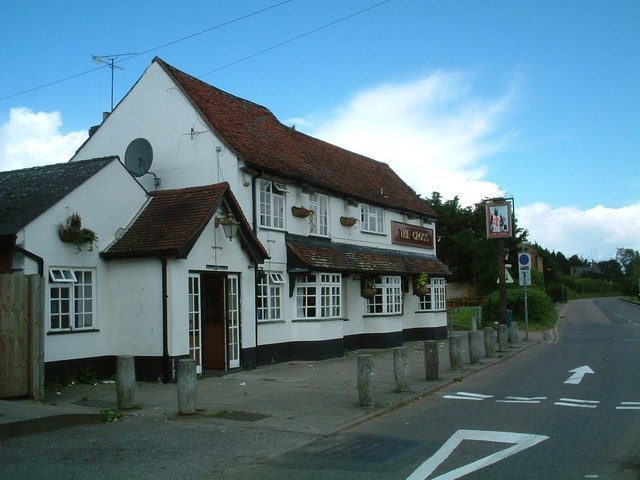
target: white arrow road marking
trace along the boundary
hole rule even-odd
[[[582,380],[585,374],[592,374],[596,373],[587,365],[580,367],[568,371],[573,374],[563,383],[568,384],[579,384]]]
[[[456,395],[446,395],[442,398],[451,399],[469,400],[480,401],[489,398],[494,397],[491,395],[487,395],[465,392],[456,392]]]
[[[559,402],[554,402],[554,405],[573,407],[584,408],[596,408],[600,401],[565,398],[561,398]]]
[[[616,409],[621,410],[640,410],[640,402],[621,402],[621,406],[617,406]]]
[[[510,443],[515,445],[448,472],[431,480],[454,480],[485,467],[493,464],[539,443],[549,438],[548,436],[529,434],[493,431],[465,430],[457,430],[436,453],[416,469],[406,480],[425,480],[446,460],[462,441],[467,440],[506,443]]]
[[[539,404],[542,400],[546,400],[548,397],[525,397],[509,396],[504,400],[496,400],[496,402],[501,403],[511,403],[532,404]]]

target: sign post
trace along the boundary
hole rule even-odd
[[[527,286],[531,285],[531,255],[528,253],[522,252],[518,254],[519,278],[519,282],[521,286],[524,286],[524,305],[525,327],[525,339],[528,340],[528,309]]]
[[[507,307],[506,296],[505,273],[505,238],[511,238],[513,235],[513,199],[498,198],[489,200],[485,204],[485,217],[486,233],[487,239],[498,239],[498,250],[497,254],[499,281],[500,324],[506,324],[507,320]]]

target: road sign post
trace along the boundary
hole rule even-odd
[[[524,302],[525,324],[525,339],[528,340],[528,309],[527,286],[531,285],[531,255],[528,253],[522,252],[518,254],[519,277],[519,281],[520,285],[524,286]]]

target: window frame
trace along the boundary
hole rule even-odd
[[[402,280],[401,276],[395,275],[386,275],[384,276],[379,276],[374,279],[374,285],[376,289],[376,293],[372,299],[365,299],[365,315],[376,316],[403,315],[404,311],[404,294],[402,290]]]
[[[430,277],[427,292],[424,296],[418,296],[418,312],[425,312],[446,311],[446,282],[444,277]]]
[[[310,218],[310,234],[325,237],[330,237],[329,226],[329,198],[327,195],[318,193],[311,193],[309,196],[309,209],[313,212]]]
[[[385,213],[383,207],[368,205],[370,204],[362,204],[360,209],[361,215],[361,231],[363,232],[377,234],[386,234],[385,223]],[[372,228],[372,218],[375,222],[376,228]]]
[[[48,331],[55,332],[96,331],[96,286],[97,274],[96,269],[84,267],[73,268],[67,267],[51,267],[49,271],[49,281],[47,287]]]
[[[294,306],[294,320],[311,320],[342,319],[343,303],[342,275],[338,273],[313,272],[308,274],[299,276],[296,280]],[[314,311],[313,315],[309,315],[309,311]],[[307,298],[307,302],[303,301]]]
[[[261,228],[273,229],[281,231],[285,229],[285,214],[286,200],[285,195],[287,191],[285,185],[261,178],[258,182],[257,208],[258,212],[258,223]]]
[[[282,272],[267,272],[258,280],[256,294],[256,319],[258,322],[279,321],[283,319],[283,296],[284,276]]]

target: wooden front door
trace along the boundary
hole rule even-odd
[[[204,369],[226,369],[226,340],[225,317],[225,280],[224,276],[209,274],[202,274],[202,303],[203,309],[202,316],[203,342],[202,346],[203,352],[203,365]]]

